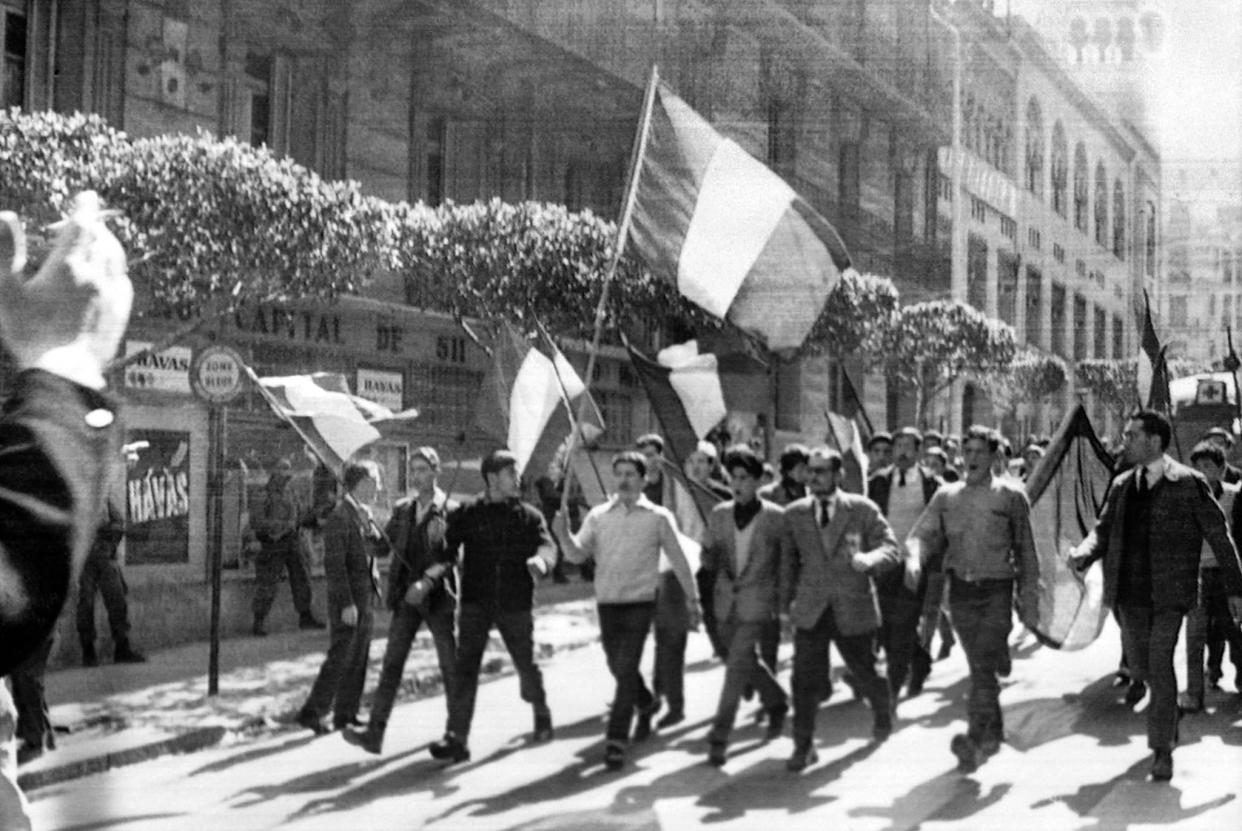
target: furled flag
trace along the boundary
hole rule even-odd
[[[381,437],[375,425],[385,421],[409,419],[417,416],[417,410],[408,410],[395,414],[386,407],[352,394],[344,375],[337,373],[316,373],[308,375],[270,377],[258,378],[248,366],[246,370],[275,414],[294,428],[315,455],[339,477],[345,464],[356,452]]]
[[[557,447],[571,431],[572,419],[576,420],[581,396],[586,392],[586,387],[565,356],[548,339],[537,347],[506,323],[501,326],[492,347],[492,362],[483,379],[481,400],[476,416],[476,424],[484,433],[501,442],[516,456],[519,475],[528,469],[537,477],[543,474],[555,456]],[[591,441],[603,432],[603,419],[593,399],[589,399],[580,433],[585,441]]]
[[[1022,621],[1044,644],[1067,651],[1085,648],[1099,635],[1108,613],[1103,601],[1103,561],[1097,561],[1082,575],[1069,566],[1066,558],[1071,548],[1080,544],[1093,527],[1111,481],[1113,460],[1094,433],[1083,405],[1079,404],[1062,424],[1025,487],[1031,504],[1031,521],[1040,572],[1041,588],[1037,610],[1020,609]]]
[[[707,311],[758,337],[772,350],[797,349],[806,338],[843,270],[850,266],[850,258],[837,232],[780,177],[719,132],[662,84],[657,83],[644,150],[634,170],[636,194],[628,240],[632,251],[652,272],[675,283],[681,294]]]
[[[700,441],[725,418],[729,408],[726,402],[726,385],[721,382],[719,357],[711,352],[700,353],[697,341],[667,347],[661,351],[654,362],[626,343],[632,363],[646,391],[648,400],[660,423],[670,470],[679,484],[693,496],[700,513],[704,518],[719,498],[709,490],[692,482],[684,476],[685,463]]]
[[[827,442],[842,454],[845,473],[843,489],[856,493],[866,493],[866,483],[870,474],[865,444],[872,434],[871,424],[860,399],[846,371],[841,367],[842,394],[838,412],[824,411],[828,426]]]
[[[1166,360],[1165,348],[1161,344],[1153,323],[1149,299],[1145,291],[1142,299],[1144,304],[1140,314],[1141,347],[1138,362],[1137,374],[1140,402],[1149,409],[1168,414],[1171,406],[1169,388],[1170,378]]]

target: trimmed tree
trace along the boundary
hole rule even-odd
[[[1127,416],[1140,407],[1137,377],[1137,361],[1133,359],[1090,359],[1077,362],[1074,373],[1076,387],[1090,391],[1099,403],[1118,417],[1119,422],[1124,422]]]
[[[1008,369],[980,376],[977,380],[993,400],[1009,411],[1014,413],[1019,405],[1045,403],[1049,397],[1063,390],[1069,376],[1069,371],[1064,361],[1056,356],[1027,348],[1019,350]]]
[[[916,401],[916,423],[925,424],[927,402],[958,379],[971,376],[980,377],[1008,370],[1016,354],[1016,339],[1012,328],[959,301],[936,300],[903,307],[892,316],[881,337],[881,351],[871,357],[872,366],[883,370],[902,387],[914,392]]]

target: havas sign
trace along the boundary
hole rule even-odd
[[[395,413],[403,410],[403,377],[401,373],[360,368],[357,371],[357,395],[386,407]]]
[[[126,365],[124,372],[124,384],[127,388],[187,394],[191,393],[189,373],[193,353],[189,347],[172,346],[158,352],[152,352],[133,362]],[[152,348],[153,342],[130,340],[125,345],[126,358]]]

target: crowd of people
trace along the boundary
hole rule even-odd
[[[521,698],[532,708],[534,742],[553,739],[552,713],[532,645],[534,586],[564,563],[591,564],[603,652],[615,684],[601,760],[609,769],[623,767],[630,746],[685,720],[685,653],[688,634],[702,623],[726,672],[707,738],[707,761],[723,766],[741,701],[757,696],[768,741],[782,736],[791,713],[793,748],[786,767],[795,773],[817,763],[815,731],[820,706],[833,695],[831,649],[845,662],[842,678],[871,709],[873,740],[882,742],[898,727],[897,702],[921,694],[934,662],[960,643],[971,674],[964,727],[948,748],[963,771],[977,770],[1006,740],[999,681],[1013,672],[1010,640],[1016,612],[1036,610],[1048,576],[1041,575],[1023,480],[1040,461],[1044,447],[1032,442],[1015,463],[997,431],[975,425],[958,440],[908,427],[872,437],[867,449],[875,466],[862,494],[845,491],[846,467],[838,450],[787,445],[773,470],[746,444],[725,449],[701,441],[680,471],[665,457],[662,437],[648,434],[612,459],[612,494],[579,515],[524,503],[515,457],[505,449],[491,453],[480,464],[486,491],[475,501],[458,506],[438,488],[439,457],[433,447],[418,448],[410,465],[415,494],[398,505],[387,530],[394,556],[385,597],[395,617],[369,722],[357,726],[357,701],[366,665],[336,658],[336,651],[370,625],[369,598],[357,546],[378,544],[364,519],[365,497],[335,511],[328,523],[352,516],[348,546],[335,533],[326,558],[331,606],[332,652],[297,722],[321,733],[328,710],[347,741],[378,755],[411,641],[423,621],[431,630],[446,686],[446,730],[429,752],[450,763],[467,760],[482,651],[491,630],[497,629],[519,672]],[[1203,708],[1204,685],[1220,681],[1218,641],[1237,644],[1236,614],[1242,611],[1242,574],[1227,524],[1238,486],[1222,482],[1227,468],[1223,448],[1208,439],[1191,453],[1192,471],[1167,457],[1168,420],[1144,411],[1126,423],[1121,468],[1095,530],[1070,556],[1074,569],[1104,558],[1107,599],[1121,623],[1128,704],[1135,705],[1152,689],[1148,718],[1154,780],[1169,779],[1177,716]],[[1178,702],[1171,649],[1188,614],[1189,687]],[[782,686],[777,659],[783,631],[793,645],[789,688]],[[643,649],[654,635],[653,683],[641,673]],[[1135,470],[1151,468],[1137,497],[1128,496]],[[690,540],[700,552],[696,574],[685,551]],[[346,485],[374,474],[351,467]]]

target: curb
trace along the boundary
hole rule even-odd
[[[228,726],[220,725],[202,728],[156,741],[19,774],[18,785],[27,795],[41,788],[172,754],[195,752],[217,745],[229,735],[257,738],[299,728],[285,720],[290,714],[281,714],[276,716],[257,716],[239,724]],[[438,668],[404,679],[398,689],[397,703],[407,702],[443,694],[443,678]],[[536,659],[544,660],[599,642],[596,637],[570,640],[557,645],[536,644]],[[483,662],[480,668],[480,680],[492,680],[514,671],[507,653],[502,657],[495,657]],[[369,703],[370,695],[363,699]]]
[[[220,743],[229,731],[223,725],[200,729],[141,745],[92,757],[84,758],[65,764],[20,774],[17,780],[18,786],[27,793],[51,785],[107,771],[111,769],[139,763],[168,754],[194,752]]]

